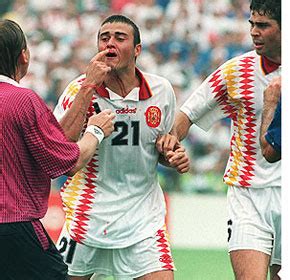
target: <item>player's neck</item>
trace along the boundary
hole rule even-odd
[[[105,83],[106,87],[107,87],[114,92],[122,97],[126,97],[134,88],[139,86],[140,82],[137,76],[136,77],[135,68],[134,71],[112,71],[109,76],[108,79],[106,79]]]
[[[266,59],[271,62],[275,64],[281,65],[281,54],[280,56],[270,57],[265,56]]]

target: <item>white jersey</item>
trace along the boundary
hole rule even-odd
[[[136,69],[138,75],[141,80],[140,88],[135,88],[124,98],[104,87],[99,88],[94,96],[88,111],[87,117],[91,116],[94,111],[93,103],[97,103],[101,110],[110,109],[116,114],[115,123],[115,130],[112,135],[102,141],[91,162],[74,176],[69,178],[61,190],[61,194],[66,215],[66,225],[72,238],[78,242],[91,246],[102,248],[125,248],[155,234],[164,225],[166,212],[163,192],[157,180],[157,167],[159,154],[155,147],[155,142],[157,137],[170,131],[174,121],[176,101],[172,87],[167,80],[158,76],[140,72]],[[85,77],[82,75],[70,83],[60,98],[54,113],[58,120],[62,118],[74,99]]]
[[[274,76],[279,76],[281,71],[279,65],[273,64],[264,57],[258,56],[254,50],[245,54],[230,60],[225,63],[209,76],[184,104],[181,109],[189,118],[191,122],[196,124],[203,129],[207,130],[218,120],[227,117],[232,119],[231,151],[227,166],[225,171],[224,178],[225,183],[230,186],[260,188],[281,186],[281,165],[280,161],[275,163],[268,163],[262,155],[259,140],[262,110],[263,106],[263,91]]]

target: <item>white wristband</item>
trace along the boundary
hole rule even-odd
[[[90,125],[86,128],[85,133],[90,133],[98,139],[99,144],[100,144],[104,137],[104,133],[103,133],[102,129],[97,126],[93,125]]]

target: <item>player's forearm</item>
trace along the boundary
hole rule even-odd
[[[176,117],[175,123],[171,133],[177,137],[180,141],[184,139],[187,135],[190,127],[192,124],[186,114],[182,112],[179,112]]]
[[[264,107],[263,108],[261,125],[260,132],[260,138],[261,144],[265,142],[264,141],[265,135],[273,119],[276,107],[276,105],[274,104],[270,104],[264,103]],[[263,144],[262,146],[264,146]]]
[[[263,107],[261,123],[260,132],[260,140],[261,148],[264,149],[267,144],[268,144],[265,138],[265,136],[270,125],[274,117],[275,111],[278,103],[280,99],[281,91],[281,78],[280,76],[272,79],[272,80],[264,92]]]
[[[83,86],[78,93],[75,98],[70,108],[59,122],[62,127],[64,131],[66,136],[72,141],[77,142],[79,138],[79,136],[83,128],[84,122],[86,118],[87,111],[91,101],[93,93],[94,93],[94,89],[90,87],[85,87]]]
[[[75,167],[69,172],[67,174],[68,176],[72,176],[78,171],[84,167],[91,159],[96,151],[97,146],[99,145],[99,141],[96,137],[89,133],[85,133],[81,140],[76,143],[78,144],[80,151],[80,155]]]
[[[277,104],[273,103],[268,100],[264,100],[264,104],[263,108],[261,124],[260,133],[260,144],[263,156],[267,161],[272,163],[277,161],[281,158],[281,154],[274,149],[266,139],[266,135],[270,125],[274,117]]]
[[[269,155],[269,151],[272,151],[271,147],[270,149],[268,148],[269,144],[266,139],[265,136],[270,125],[274,117],[278,101],[278,98],[273,98],[273,95],[270,94],[274,92],[269,90],[272,88],[269,88],[265,90],[264,97],[264,101],[262,115],[260,131],[260,143],[263,155],[265,152],[267,156],[268,153]],[[267,152],[263,151],[267,149]]]
[[[184,113],[181,112],[177,114],[174,125],[170,132],[164,135],[159,136],[156,141],[156,147],[160,154],[162,155],[166,154],[170,151],[174,151],[180,144],[180,143],[179,139],[183,139],[187,134],[191,123],[188,118]],[[159,162],[164,165],[167,165],[166,159],[165,162],[163,156],[159,157]]]

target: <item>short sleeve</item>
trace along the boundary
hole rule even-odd
[[[197,125],[201,128],[206,131],[210,129],[213,124],[217,121],[227,116],[219,105],[219,104],[215,97],[216,94],[210,86],[209,82],[212,78],[210,75],[191,95],[187,100],[181,107],[180,110],[187,115],[191,122]],[[221,93],[225,93],[226,85],[220,85],[219,90]]]
[[[80,152],[77,144],[68,140],[65,136],[59,124],[51,111],[39,97],[36,94],[29,97],[22,109],[22,114],[25,116],[22,122],[22,126],[25,142],[30,152],[37,163],[46,174],[51,178],[55,178],[68,172],[76,165]]]
[[[85,77],[85,75],[81,75],[81,76],[69,83],[60,97],[56,106],[53,113],[57,120],[60,121],[64,115],[66,111],[70,108],[74,100],[76,95],[79,91],[81,87],[81,82]]]

